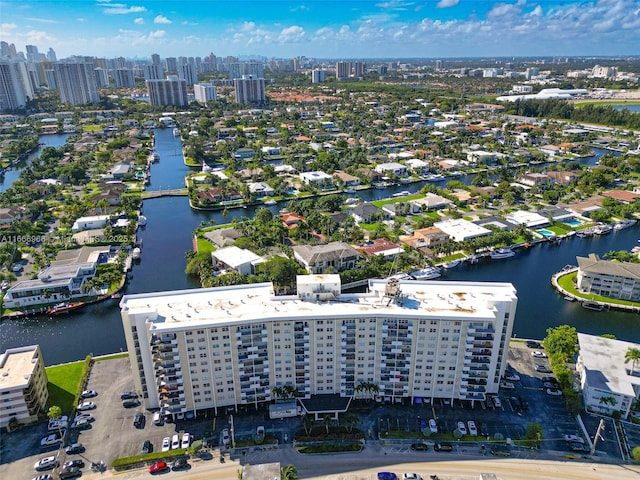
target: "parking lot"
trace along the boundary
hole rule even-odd
[[[486,443],[499,438],[522,438],[529,423],[539,423],[543,428],[542,449],[570,453],[562,435],[573,434],[584,437],[584,433],[575,419],[566,412],[563,397],[548,395],[540,379],[547,374],[535,371],[536,364],[548,365],[547,359],[531,357],[531,350],[523,343],[513,342],[508,356],[509,368],[520,378],[512,381],[513,389],[501,389],[499,393],[500,408],[488,401],[461,401],[447,402],[436,400],[433,404],[411,405],[386,405],[364,402],[355,411],[359,417],[357,427],[363,431],[367,440],[377,440],[380,432],[394,430],[418,432],[428,419],[435,418],[440,432],[452,433],[459,422],[475,421],[479,435],[477,441]],[[78,441],[86,447],[85,453],[68,458],[84,458],[88,470],[92,462],[103,462],[109,466],[114,459],[140,453],[143,444],[147,439],[151,442],[155,451],[160,450],[163,438],[188,432],[196,439],[207,439],[210,446],[222,445],[221,436],[222,429],[230,429],[233,415],[233,430],[236,440],[252,438],[258,426],[265,425],[267,435],[276,438],[279,443],[291,442],[294,432],[300,428],[300,419],[296,417],[277,420],[269,420],[266,406],[256,410],[250,406],[241,407],[239,411],[220,409],[217,416],[213,410],[198,412],[197,418],[180,420],[159,426],[152,424],[153,412],[145,411],[143,407],[123,408],[120,394],[135,389],[128,358],[120,358],[94,362],[85,388],[97,391],[98,395],[91,399],[96,405],[96,409],[88,411],[95,419],[90,428],[68,436],[65,445]],[[46,422],[26,427],[12,434],[10,440],[5,436],[0,459],[0,478],[27,478],[34,472],[32,463],[48,454],[55,454],[58,449],[40,450],[40,440],[47,432]],[[614,456],[620,456],[613,428],[606,428],[605,441],[598,444],[597,451]],[[479,443],[455,443],[453,454],[482,454]],[[587,431],[593,436],[599,418],[583,414]],[[640,429],[632,425],[628,434],[631,442],[640,442]],[[539,453],[520,448],[512,455],[529,458]],[[134,416],[139,412],[144,416],[145,422],[139,427],[134,426]],[[399,443],[387,447],[409,451],[410,443]],[[262,448],[255,448],[246,453],[259,455]],[[522,410],[521,401],[528,403],[528,409]],[[60,459],[61,463],[67,459],[62,451]]]

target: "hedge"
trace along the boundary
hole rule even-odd
[[[164,452],[154,452],[147,454],[140,454],[132,456],[115,459],[112,463],[113,468],[119,468],[153,461],[177,458],[185,455],[186,449],[180,448]]]

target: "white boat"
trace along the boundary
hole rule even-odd
[[[174,126],[172,133],[173,131],[173,136],[177,137],[180,136],[180,132],[179,128],[175,127]]]
[[[461,262],[460,258],[446,263],[443,266],[443,268],[447,269],[451,269],[457,267]]]
[[[613,227],[613,229],[617,231],[628,228],[632,226],[636,223],[636,219],[627,219],[615,223]]]
[[[498,259],[509,258],[515,255],[514,251],[508,248],[499,248],[489,253],[489,256],[493,259]]]
[[[417,270],[410,272],[410,276],[415,280],[427,280],[437,278],[441,276],[441,270],[437,267],[425,267],[425,268]]]
[[[268,200],[263,203],[266,205],[276,205],[277,203],[277,201],[275,200]]]
[[[391,196],[394,197],[401,197],[408,196],[412,193],[408,191],[402,191],[397,193],[396,193]]]
[[[595,226],[594,231],[595,235],[604,235],[609,233],[614,229],[611,225],[604,223]]]
[[[347,205],[351,205],[356,204],[360,201],[360,199],[355,197],[349,197],[351,198],[347,198],[344,203]]]
[[[160,156],[157,151],[156,152],[155,150],[151,152],[149,156],[149,160],[153,163],[157,163],[160,159]]]
[[[349,189],[344,189],[343,192],[345,193],[352,194],[356,192],[355,189],[351,188],[347,188]]]
[[[140,258],[141,250],[139,247],[135,247],[132,251],[132,257],[135,261],[136,260]]]
[[[147,222],[147,218],[143,215],[139,215],[138,218],[138,225],[141,226],[145,226]]]
[[[431,182],[435,182],[439,181],[447,179],[446,178],[444,175],[440,174],[431,174],[433,175],[429,175],[426,180]]]

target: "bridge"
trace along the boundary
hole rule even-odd
[[[146,191],[142,192],[141,197],[143,200],[147,199],[163,197],[168,196],[187,196],[188,192],[186,188],[181,188],[179,189],[174,189],[151,191]]]

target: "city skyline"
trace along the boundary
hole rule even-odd
[[[212,52],[219,56],[236,55],[241,56],[347,58],[431,58],[498,56],[588,56],[637,55],[640,42],[640,0],[603,0],[584,2],[570,0],[508,1],[504,2],[455,0],[410,1],[394,0],[376,2],[354,1],[225,1],[215,2],[193,1],[175,2],[139,0],[123,2],[109,0],[60,2],[44,1],[26,3],[10,0],[1,0],[2,20],[0,27],[0,40],[15,44],[20,52],[28,45],[36,45],[43,54],[51,46],[60,58],[76,55],[91,55],[108,57],[147,58],[154,52],[163,57],[205,55]]]

